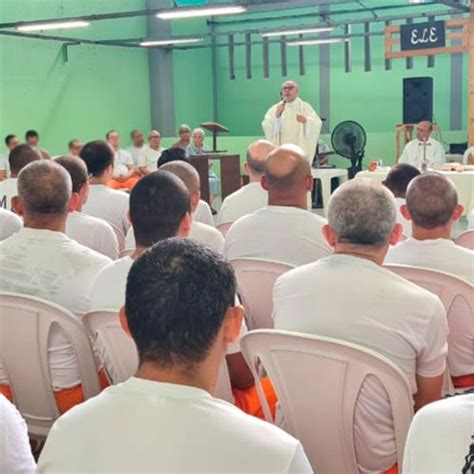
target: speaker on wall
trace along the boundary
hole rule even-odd
[[[415,124],[421,121],[426,120],[432,122],[433,116],[433,77],[416,77],[412,78],[403,78],[403,124]]]

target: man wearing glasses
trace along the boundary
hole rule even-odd
[[[312,162],[316,150],[316,146],[320,133],[322,122],[310,104],[301,100],[298,96],[299,89],[296,83],[290,80],[283,83],[281,89],[280,95],[282,100],[270,108],[265,115],[262,125],[266,138],[277,146],[285,144],[293,144],[297,145],[303,149],[308,160]]]

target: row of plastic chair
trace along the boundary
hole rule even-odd
[[[462,233],[455,239],[455,243],[461,246],[474,250],[474,229],[470,229]]]

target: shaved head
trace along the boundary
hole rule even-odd
[[[190,195],[192,195],[197,192],[200,192],[200,180],[199,175],[197,171],[193,166],[188,163],[184,161],[174,161],[165,164],[159,168],[163,170],[170,172],[181,179],[187,188]]]
[[[411,217],[414,223],[418,226],[425,229],[432,229],[446,225],[451,219],[458,203],[458,198],[456,188],[453,182],[442,174],[434,172],[427,172],[417,177],[411,181],[408,187],[406,195],[406,204]]]
[[[14,177],[27,165],[33,161],[42,159],[42,156],[38,150],[27,144],[21,144],[14,147],[11,151],[9,155],[9,163],[11,172]]]
[[[18,194],[23,206],[24,211],[26,215],[31,216],[43,217],[48,216],[55,217],[67,214],[72,191],[72,183],[70,175],[65,168],[54,162],[49,160],[39,160],[31,163],[24,168],[20,173],[18,177]]]
[[[274,144],[269,141],[265,140],[258,140],[249,145],[247,152],[246,160],[251,172],[258,175],[262,175],[264,171],[265,166],[265,162],[269,153],[273,151],[276,148]]]
[[[264,174],[269,189],[282,190],[289,190],[303,186],[306,178],[311,175],[311,171],[309,163],[304,154],[303,150],[296,146],[284,145],[274,150],[269,154],[265,163]]]

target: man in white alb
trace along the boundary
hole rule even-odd
[[[421,170],[426,163],[426,168],[433,168],[438,165],[445,163],[446,159],[444,149],[440,142],[431,137],[432,128],[432,123],[428,121],[422,121],[417,126],[417,137],[406,144],[403,150],[398,162],[411,164]]]
[[[258,140],[250,145],[247,150],[245,169],[249,177],[249,183],[225,198],[219,211],[218,218],[218,224],[231,223],[243,216],[266,206],[268,202],[268,193],[261,185],[261,178],[263,175],[265,162],[269,153],[275,149],[275,145],[266,140]]]
[[[66,235],[77,242],[98,252],[114,260],[118,258],[119,252],[119,244],[117,238],[111,225],[102,219],[88,215],[82,212],[82,208],[88,199],[89,192],[88,173],[87,168],[84,162],[81,158],[69,157],[59,157],[54,161],[66,169],[71,176],[73,197],[72,198],[66,228]]]
[[[161,146],[161,134],[156,130],[151,130],[148,137],[148,145],[143,147],[143,149],[138,158],[138,170],[141,175],[145,175],[157,170],[158,168],[158,161],[164,149]]]
[[[10,177],[9,156],[10,153],[13,148],[20,144],[20,141],[16,135],[10,134],[4,138],[6,149],[6,153],[0,155],[0,181]]]
[[[89,215],[103,219],[110,224],[123,240],[130,226],[128,217],[129,197],[125,192],[117,190],[111,189],[107,186],[113,176],[114,158],[113,151],[107,143],[100,140],[87,143],[81,150],[81,156],[87,167],[90,177],[89,183],[90,183],[88,200],[83,206],[82,211]]]
[[[303,149],[307,158],[311,164],[315,154],[317,142],[320,134],[322,123],[320,118],[313,109],[310,104],[301,100],[298,96],[299,89],[295,81],[285,81],[281,87],[281,101],[271,107],[267,112],[262,123],[262,127],[265,135],[268,140],[278,146],[285,144],[292,144],[297,145]]]
[[[1,207],[0,208],[0,241],[4,240],[20,230],[23,226],[23,221],[14,213]]]
[[[451,239],[452,226],[462,215],[463,207],[458,201],[457,191],[453,182],[444,175],[434,172],[429,172],[415,178],[408,186],[405,205],[401,209],[402,214],[412,222],[412,236],[391,248],[386,257],[385,263],[411,265],[448,273],[466,281],[470,284],[474,285],[474,251],[455,244]],[[448,359],[450,371],[455,386],[460,388],[474,385],[474,329],[470,307],[461,298],[457,298],[453,303],[448,313],[448,321],[456,320],[456,324],[452,325],[448,341]]]
[[[447,322],[444,307],[437,296],[394,274],[382,266],[388,247],[398,242],[402,229],[396,221],[395,199],[388,189],[369,179],[357,179],[345,183],[336,190],[329,201],[328,224],[324,228],[324,235],[334,251],[334,255],[287,272],[276,281],[273,293],[273,313],[275,329],[293,331],[341,339],[367,347],[391,359],[407,376],[414,398],[415,410],[440,398],[447,351]],[[355,412],[354,433],[357,460],[361,472],[382,472],[392,467],[397,460],[394,429],[389,400],[378,381],[369,377],[360,390]],[[326,387],[327,393],[331,394],[331,387]]]
[[[224,253],[228,260],[247,258],[269,260],[296,266],[312,262],[331,253],[322,233],[322,228],[327,223],[325,219],[307,210],[307,196],[313,185],[310,166],[301,149],[291,145],[285,145],[276,149],[268,155],[261,184],[268,193],[268,205],[237,220],[230,228],[225,238]]]
[[[143,150],[144,146],[144,138],[143,133],[140,129],[135,129],[130,133],[130,137],[132,141],[132,145],[126,149],[132,156],[135,168],[138,168],[139,157]]]

